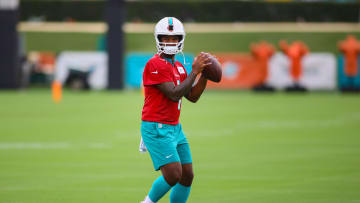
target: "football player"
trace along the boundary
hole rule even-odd
[[[154,203],[158,201],[170,190],[170,203],[184,203],[187,201],[194,175],[193,174],[192,159],[189,145],[179,120],[182,100],[183,96],[194,103],[198,100],[206,87],[208,81],[202,74],[195,84],[195,80],[205,67],[211,64],[209,54],[201,52],[194,60],[192,67],[192,71],[188,74],[183,66],[180,62],[175,60],[175,55],[182,52],[184,46],[185,34],[184,28],[181,22],[177,19],[173,17],[165,17],[158,22],[155,27],[155,39],[158,52],[146,64],[143,75],[143,82],[145,95],[145,99],[142,114],[141,131],[142,139],[146,147],[150,154],[153,164],[155,170],[160,170],[162,175],[154,181],[150,190],[142,203]]]

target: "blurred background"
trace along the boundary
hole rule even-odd
[[[164,16],[175,16],[184,22],[187,34],[185,51],[188,61],[187,70],[191,69],[192,58],[202,50],[216,54],[223,65],[224,79],[220,84],[210,84],[208,88],[221,89],[254,89],[262,91],[293,88],[311,90],[359,90],[360,80],[357,73],[357,65],[358,43],[356,39],[359,31],[360,7],[358,1],[197,1],[114,1],[58,0],[46,1],[36,0],[22,1],[2,0],[3,51],[2,64],[1,88],[25,88],[35,86],[49,87],[52,82],[56,81],[68,87],[82,89],[111,89],[140,88],[142,70],[146,62],[155,52],[153,29],[155,23]],[[349,63],[343,61],[347,56]]]
[[[201,50],[215,55],[222,64],[223,76],[220,83],[209,82],[205,92],[197,105],[184,101],[181,120],[192,149],[195,171],[195,180],[189,202],[327,202],[360,202],[359,186],[360,182],[360,109],[359,105],[360,79],[359,67],[360,39],[360,2],[356,0],[257,0],[251,1],[215,0],[0,0],[0,202],[141,202],[158,173],[154,172],[148,154],[139,154],[141,111],[143,103],[142,86],[142,73],[146,63],[156,52],[154,25],[163,17],[174,16],[184,23],[186,34],[183,56],[179,54],[176,58],[190,71],[193,59]],[[169,201],[167,197],[159,202]]]

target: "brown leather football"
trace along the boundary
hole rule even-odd
[[[205,77],[206,78],[214,82],[220,82],[222,77],[222,68],[220,63],[215,56],[212,56],[211,59],[211,65],[206,66],[202,72]]]

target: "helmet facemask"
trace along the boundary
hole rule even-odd
[[[183,48],[184,40],[184,36],[182,35],[175,35],[178,36],[179,40],[177,43],[169,42],[161,42],[161,39],[160,39],[162,35],[158,34],[160,35],[157,35],[155,39],[156,39],[156,45],[158,52],[158,54],[160,54],[162,53],[170,55],[174,55],[178,53],[182,52]]]

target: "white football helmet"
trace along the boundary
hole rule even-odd
[[[171,55],[178,54],[176,53],[182,52],[184,45],[185,33],[183,25],[179,20],[174,17],[166,17],[162,19],[156,24],[154,33],[156,42],[156,46],[158,51],[158,54],[163,53]],[[160,36],[162,35],[176,35],[180,37],[179,42],[177,43],[168,43],[160,42]]]

